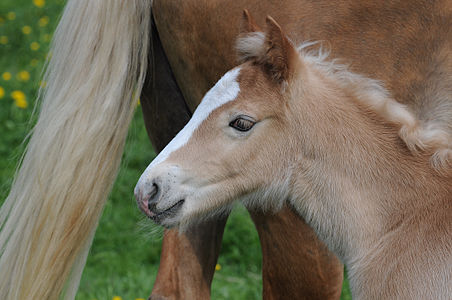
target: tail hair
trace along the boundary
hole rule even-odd
[[[79,0],[69,0],[54,36],[51,49],[51,55],[44,78],[46,85],[39,97],[42,102],[38,120],[34,128],[24,156],[9,195],[0,210],[0,299],[74,299],[83,268],[103,207],[117,173],[127,132],[146,73],[148,44],[150,28],[151,0],[105,1]]]

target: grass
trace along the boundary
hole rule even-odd
[[[151,224],[139,212],[133,199],[133,188],[143,170],[155,155],[146,135],[140,110],[138,110],[132,123],[120,172],[103,213],[87,263],[76,300],[105,299],[144,299],[149,296],[158,268],[163,230]],[[23,141],[31,127],[30,119],[34,105],[34,100],[40,83],[39,78],[47,53],[50,39],[64,4],[62,0],[2,0],[0,4],[0,199],[6,199],[16,166],[24,148]],[[262,286],[260,274],[261,266],[261,253],[257,234],[245,209],[239,208],[233,212],[227,225],[223,240],[223,245],[212,287],[212,299],[260,299]],[[346,283],[342,299],[351,299]]]

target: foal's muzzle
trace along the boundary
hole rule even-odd
[[[178,169],[177,167],[171,167],[163,169],[161,168],[157,168],[163,171],[158,175],[151,171],[150,174],[143,174],[138,183],[135,189],[135,197],[140,210],[143,212],[156,223],[161,224],[164,220],[175,217],[180,211],[185,201],[185,198],[178,183],[177,173]]]

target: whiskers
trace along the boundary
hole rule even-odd
[[[162,241],[163,239],[164,228],[161,226],[157,224],[150,219],[144,215],[140,213],[140,216],[137,216],[137,221],[135,230],[136,232],[143,240],[151,242]]]

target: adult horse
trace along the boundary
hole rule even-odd
[[[452,294],[452,188],[450,184],[452,176],[452,100],[442,86],[429,87],[436,91],[427,98],[413,100],[418,106],[402,104],[396,101],[380,82],[350,71],[332,61],[321,51],[306,51],[311,44],[294,45],[274,19],[267,17],[265,33],[258,30],[246,12],[247,31],[238,41],[237,47],[242,63],[225,74],[205,96],[189,122],[152,162],[140,178],[135,193],[140,209],[157,223],[166,226],[184,228],[208,215],[215,216],[239,198],[249,207],[277,210],[289,202],[348,267],[353,295],[358,299],[449,299]],[[450,82],[452,71],[450,45],[448,41],[438,45],[432,56],[444,63],[433,78]]]
[[[75,293],[78,283],[100,213],[116,172],[126,132],[134,106],[133,91],[139,91],[147,63],[147,36],[149,32],[150,2],[143,0],[103,2],[69,0],[53,43],[53,55],[47,73],[47,88],[44,92],[40,115],[21,167],[9,196],[1,210],[0,267],[2,274],[0,281],[0,295],[2,299],[33,298],[55,299],[60,295],[65,282],[70,278],[66,291],[67,298],[72,298]],[[219,1],[154,1],[155,18],[162,42],[174,73],[189,108],[193,110],[202,95],[228,67],[224,62],[223,54],[231,64],[234,58],[231,47],[242,8],[248,8],[256,15],[259,23],[263,23],[264,16],[269,13],[279,20],[295,41],[309,39],[326,41],[334,56],[345,58],[355,69],[384,81],[396,98],[409,104],[412,98],[424,98],[430,91],[424,87],[447,84],[430,75],[436,73],[433,52],[441,38],[448,35],[450,7],[446,1],[415,1],[408,3],[374,3],[370,1],[344,1],[340,3],[297,1],[278,3],[257,1],[226,3]],[[217,246],[223,226],[221,222],[213,234],[217,239],[212,243]],[[200,45],[191,42],[192,37],[201,38],[207,42]],[[265,230],[269,218],[259,218]],[[191,236],[202,237],[199,227]],[[201,63],[200,54],[209,58]],[[157,286],[163,287],[162,280],[157,280]],[[282,220],[276,215],[276,225]],[[271,250],[271,243],[263,247]]]

